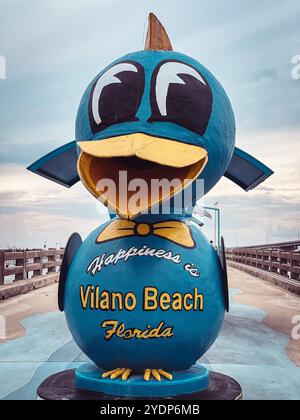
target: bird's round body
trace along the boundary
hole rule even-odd
[[[188,369],[207,351],[218,335],[223,322],[225,309],[222,270],[217,253],[201,232],[199,227],[182,219],[176,222],[185,224],[194,244],[187,244],[188,238],[181,237],[182,244],[170,239],[157,236],[161,222],[156,219],[154,223],[137,223],[130,236],[107,239],[102,242],[97,240],[114,221],[104,224],[91,233],[78,250],[71,264],[67,277],[64,296],[64,310],[70,330],[76,342],[85,354],[99,367],[106,369],[114,369],[121,366],[138,371],[146,369],[165,369],[170,371]],[[174,222],[174,217],[165,218],[162,223]]]
[[[75,140],[45,156],[30,166],[30,170],[65,186],[71,186],[80,179],[89,192],[107,207],[112,217],[118,216],[92,232],[83,243],[79,234],[73,234],[67,245],[61,269],[58,301],[60,310],[64,311],[71,332],[78,346],[98,366],[77,368],[75,379],[77,388],[116,395],[129,396],[133,390],[135,396],[166,396],[193,393],[209,386],[208,370],[195,363],[209,348],[218,336],[229,304],[225,252],[223,238],[217,253],[190,216],[198,200],[211,190],[224,175],[246,190],[253,188],[273,172],[257,160],[235,147],[235,119],[229,98],[221,85],[209,70],[192,57],[174,51],[164,28],[154,15],[150,14],[145,49],[119,58],[99,72],[86,89],[80,103],[76,120]],[[142,381],[139,372],[145,370]]]

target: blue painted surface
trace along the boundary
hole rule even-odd
[[[107,225],[107,223],[96,230],[83,242],[72,261],[68,274],[65,289],[64,310],[70,330],[77,344],[97,366],[110,370],[119,367],[130,368],[140,370],[161,368],[169,371],[189,369],[211,346],[217,337],[222,326],[225,310],[221,268],[218,257],[213,247],[204,236],[198,227],[190,225],[195,247],[185,248],[170,241],[153,235],[128,237],[109,241],[104,243],[96,243],[96,239]],[[85,290],[89,287],[100,287],[100,292],[105,291],[122,293],[123,298],[130,291],[136,298],[136,307],[132,310],[119,309],[97,310],[89,306],[83,310],[79,292],[81,287]],[[182,296],[187,293],[203,294],[204,308],[200,310],[198,300],[196,309],[164,310],[159,307],[155,310],[147,310],[143,309],[144,297],[144,290],[148,287],[156,288],[158,294],[167,293],[171,296],[177,292]],[[142,249],[144,246],[156,250],[162,250],[180,258],[180,263],[175,263],[169,259],[158,258],[149,256],[135,256],[126,261],[122,259],[115,264],[104,266],[93,277],[87,270],[94,258],[118,254],[119,250]],[[105,336],[107,328],[101,328],[103,322],[108,320],[117,321],[120,326],[123,322],[126,329],[139,328],[142,332],[148,327],[157,328],[163,321],[165,328],[172,328],[172,336],[155,339],[121,339],[115,335],[108,341]],[[199,270],[199,277],[193,277],[184,267],[192,264]],[[151,216],[143,216],[145,221]],[[190,298],[189,303],[194,301]]]
[[[265,180],[274,173],[272,170],[252,156],[247,153],[236,147],[235,147],[233,156],[224,176],[234,182],[246,191],[253,189]]]
[[[139,51],[122,56],[104,69],[94,78],[85,91],[81,100],[76,119],[76,141],[100,140],[132,133],[142,133],[163,138],[176,140],[182,142],[203,147],[208,152],[209,160],[201,176],[204,181],[206,193],[213,187],[224,174],[233,154],[235,141],[235,121],[233,111],[228,96],[218,81],[205,67],[196,60],[181,53],[170,51]],[[212,92],[212,111],[207,128],[203,135],[198,134],[172,122],[149,122],[152,113],[150,102],[150,87],[153,73],[159,64],[165,60],[172,60],[184,63],[195,68],[207,80]],[[130,61],[138,63],[143,67],[145,74],[145,86],[140,106],[136,114],[137,121],[113,124],[101,131],[94,134],[91,128],[89,116],[89,100],[95,81],[112,66],[125,61]],[[49,161],[49,154],[28,168],[34,172],[39,168],[42,169],[44,161]],[[57,165],[52,169],[54,176],[58,171],[63,170],[63,165]],[[59,148],[54,154],[60,153]]]
[[[44,156],[37,161],[30,165],[27,169],[33,172],[34,172],[41,167],[46,163],[47,163],[53,159],[61,154],[73,149],[76,147],[76,141],[74,140],[58,148]]]
[[[209,384],[209,370],[198,362],[187,371],[171,372],[173,377],[172,381],[164,379],[160,382],[153,380],[145,381],[143,375],[136,376],[132,375],[128,380],[124,381],[120,378],[113,380],[106,378],[102,378],[101,375],[105,371],[99,371],[93,363],[86,363],[76,369],[75,376],[75,383],[77,388],[94,392],[104,393],[108,395],[131,397],[157,397],[176,396],[184,394],[192,394],[208,388]]]
[[[214,345],[201,361],[209,368],[232,376],[241,383],[246,399],[292,399],[296,400],[300,398],[300,370],[290,360],[285,351],[288,341],[286,336],[269,328],[262,323],[266,312],[232,301],[231,306],[231,313],[227,315],[222,331]],[[54,373],[66,369],[78,367],[81,363],[87,360],[70,337],[63,314],[56,312],[38,315],[25,319],[22,323],[26,330],[26,336],[0,345],[0,398],[5,399],[35,399],[37,387],[45,378]],[[240,292],[231,291],[235,294]]]
[[[228,96],[216,78],[201,64],[196,60],[186,55],[171,51],[139,51],[122,56],[98,74],[88,86],[81,100],[76,120],[76,140],[99,140],[122,135],[141,132],[149,135],[178,141],[202,147],[207,150],[209,158],[208,163],[200,176],[204,181],[206,193],[214,186],[223,175],[230,162],[234,150],[235,138],[235,121],[233,111]],[[184,63],[193,67],[203,75],[211,88],[213,97],[212,104],[212,111],[208,126],[205,132],[202,136],[187,129],[180,125],[169,122],[148,122],[151,116],[150,95],[150,86],[153,73],[157,66],[164,60],[173,60]],[[115,124],[95,134],[91,130],[88,112],[89,98],[94,84],[98,77],[104,73],[107,69],[123,61],[134,61],[142,65],[145,71],[145,87],[143,97],[137,115],[138,121]]]

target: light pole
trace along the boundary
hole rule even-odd
[[[217,215],[218,215],[217,210],[218,202],[215,202],[214,205],[215,211],[215,215],[214,222],[215,220],[214,227],[214,243],[216,247],[217,244]],[[219,234],[219,228],[218,230],[218,236]],[[218,249],[219,247],[219,242],[218,244]]]
[[[214,225],[214,246],[218,248],[218,252],[220,252],[221,245],[220,230],[220,209],[217,207],[219,203],[217,202],[213,204],[216,207],[203,207],[207,210],[213,211],[215,212]]]
[[[215,212],[214,223],[214,236],[213,234],[214,240],[214,246],[218,248],[218,252],[220,252],[221,246],[220,227],[220,209],[216,207],[219,204],[217,201],[214,205],[215,207],[210,207],[204,206],[203,208],[204,210],[213,211]],[[202,214],[196,210],[193,212],[196,214]],[[199,220],[198,222],[196,218],[195,221],[198,225],[199,224]],[[202,216],[205,216],[205,213],[203,213]],[[192,216],[192,220],[194,219]],[[208,217],[212,218],[211,216]],[[217,236],[218,233],[218,238]]]
[[[267,239],[267,246],[269,243],[269,231],[267,230],[266,229],[266,233],[267,237],[266,235]]]

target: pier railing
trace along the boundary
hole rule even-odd
[[[233,262],[263,270],[267,272],[279,275],[291,280],[300,281],[300,241],[289,242],[278,244],[265,245],[254,247],[232,248],[228,248],[226,251],[226,256],[227,260]]]
[[[19,280],[23,280],[52,273],[58,272],[62,263],[63,253],[64,255],[64,249],[50,249],[48,250],[41,249],[37,250],[0,250],[0,285],[3,285],[7,282],[11,283]]]

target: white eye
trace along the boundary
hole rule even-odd
[[[92,113],[94,121],[98,126],[102,121],[99,110],[99,103],[100,97],[102,92],[105,87],[111,84],[119,84],[123,82],[118,78],[118,74],[125,72],[132,72],[137,73],[138,71],[137,67],[130,63],[121,63],[112,67],[105,72],[98,80],[95,86],[92,99]]]
[[[161,66],[158,73],[156,81],[156,99],[159,110],[161,116],[167,116],[167,99],[169,87],[170,84],[186,84],[184,80],[179,75],[189,75],[193,77],[202,83],[206,86],[206,83],[199,73],[191,67],[183,63],[177,62],[167,62]]]

